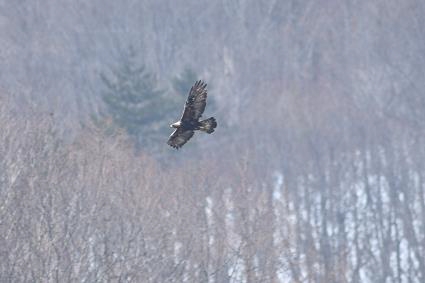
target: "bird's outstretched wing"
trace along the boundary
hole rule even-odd
[[[204,111],[206,106],[207,92],[206,88],[207,84],[199,80],[191,87],[185,106],[181,120],[182,121],[187,122],[198,121]]]
[[[185,130],[181,128],[178,128],[171,134],[168,141],[167,142],[168,145],[177,149],[181,147],[194,135],[194,131],[192,130]]]

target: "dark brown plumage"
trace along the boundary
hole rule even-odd
[[[207,92],[206,88],[207,84],[199,80],[191,87],[184,109],[181,119],[177,122],[169,126],[177,129],[170,135],[167,144],[177,149],[181,147],[194,135],[194,131],[199,130],[211,134],[217,126],[217,123],[214,117],[209,118],[205,120],[199,121],[206,106]]]

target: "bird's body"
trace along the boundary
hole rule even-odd
[[[179,121],[170,125],[170,127],[177,128],[170,136],[167,144],[177,149],[181,147],[194,135],[194,131],[199,130],[211,134],[217,126],[217,123],[214,117],[209,118],[201,121],[199,120],[206,106],[206,101],[207,95],[206,84],[198,80],[190,90],[188,98],[185,105],[182,117]]]
[[[206,123],[205,125],[205,121],[209,121],[208,118],[207,120],[201,121],[185,122],[179,121],[171,125],[174,128],[181,128],[187,130],[199,130],[204,131],[208,133],[212,133],[214,130],[215,126],[213,127],[211,127],[209,123]],[[215,121],[215,118],[211,117],[210,119]]]

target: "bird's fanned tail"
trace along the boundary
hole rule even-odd
[[[207,132],[205,133],[211,134],[217,126],[217,123],[215,118],[213,117],[211,117],[205,120],[201,121],[200,120],[201,125],[199,129],[202,131]]]

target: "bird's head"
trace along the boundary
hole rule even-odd
[[[169,126],[172,128],[179,128],[181,123],[179,122],[181,121],[174,123]]]

